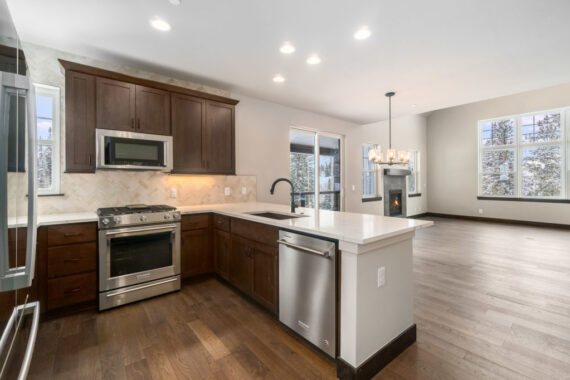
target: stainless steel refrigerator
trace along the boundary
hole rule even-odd
[[[33,280],[34,275],[36,244],[36,141],[35,102],[33,90],[24,54],[13,23],[6,0],[0,0],[0,334],[0,379],[25,379],[30,366],[39,320],[39,304],[36,300],[37,289]]]

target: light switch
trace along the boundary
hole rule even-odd
[[[379,267],[378,270],[377,283],[377,287],[379,288],[385,285],[386,278],[385,275],[385,267]]]
[[[245,195],[247,194],[247,189],[244,185],[244,187],[242,187],[242,194]]]
[[[171,188],[170,191],[170,197],[173,198],[177,198],[177,189],[175,188]]]
[[[352,185],[352,191],[355,191],[356,187],[355,189],[355,185]]]
[[[229,196],[231,195],[231,191],[230,187],[225,187],[224,192],[225,196]]]

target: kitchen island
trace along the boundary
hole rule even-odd
[[[290,217],[289,206],[255,202],[249,203],[183,206],[177,208],[184,215],[211,213],[273,226],[278,228],[336,240],[338,244],[340,264],[339,268],[338,315],[339,328],[337,366],[340,378],[369,378],[400,352],[415,341],[415,326],[413,316],[412,240],[416,229],[428,227],[434,223],[428,221],[322,210],[317,213],[311,209],[298,208],[295,218],[276,220],[254,214],[261,212],[271,212]],[[47,215],[37,217],[39,226],[93,222],[97,220],[96,213],[77,213],[73,214]]]

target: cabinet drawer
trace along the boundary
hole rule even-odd
[[[210,214],[197,214],[195,215],[186,215],[182,216],[181,227],[182,231],[197,229],[208,228],[210,223]]]
[[[236,218],[231,218],[231,230],[232,234],[238,235],[248,239],[270,245],[271,246],[277,246],[278,234],[278,229],[275,227],[261,223],[253,222]]]
[[[222,215],[214,214],[213,218],[214,222],[214,226],[215,228],[223,231],[230,232],[230,217]]]
[[[48,246],[60,245],[95,241],[96,239],[97,230],[96,223],[83,223],[81,224],[74,224],[51,226],[47,227],[48,242]]]
[[[96,270],[97,254],[97,246],[95,242],[88,242],[90,243],[75,244],[48,248],[48,277],[51,278]]]
[[[89,273],[67,276],[48,280],[48,290],[47,301],[49,310],[93,300],[96,298],[96,291],[97,285],[96,272],[89,272]]]

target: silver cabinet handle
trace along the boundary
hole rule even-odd
[[[293,248],[297,249],[310,253],[325,257],[329,257],[330,256],[328,251],[323,252],[321,251],[302,246],[287,242],[283,240],[277,240],[277,243],[280,244]]]

